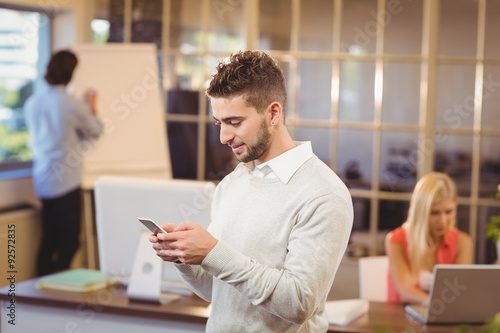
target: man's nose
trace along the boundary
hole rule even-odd
[[[223,144],[229,144],[232,140],[234,136],[234,135],[231,129],[227,126],[223,124],[221,124],[220,127],[220,142]]]

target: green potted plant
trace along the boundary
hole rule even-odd
[[[491,216],[486,226],[486,235],[487,237],[492,239],[493,241],[497,246],[497,263],[500,263],[500,214],[498,215]],[[500,199],[500,183],[497,188],[497,192],[495,196],[496,199]]]
[[[500,215],[494,215],[496,216],[491,216],[488,223],[487,222],[486,236],[490,238],[497,244],[500,239]]]

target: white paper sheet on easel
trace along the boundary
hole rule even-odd
[[[98,94],[98,114],[105,124],[105,134],[89,147],[82,147],[82,155],[84,155],[84,177],[88,174],[108,174],[162,172],[166,178],[171,178],[171,170],[166,125],[164,116],[165,110],[162,88],[159,77],[155,44],[108,44],[104,45],[77,45],[73,47],[80,61],[71,84],[75,97],[81,96],[87,88],[95,88]]]

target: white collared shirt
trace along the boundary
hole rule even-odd
[[[246,164],[248,168],[252,169],[253,175],[257,177],[268,178],[274,178],[278,177],[286,185],[290,179],[303,163],[313,156],[312,146],[310,141],[305,142],[295,142],[296,147],[291,149],[280,155],[262,164],[255,166],[253,161]]]

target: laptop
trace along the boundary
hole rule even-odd
[[[430,292],[430,307],[415,305],[405,305],[405,312],[421,324],[476,324],[484,323],[493,318],[496,313],[500,312],[500,265],[469,265],[447,264],[439,264],[434,267],[434,277]]]

